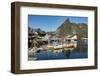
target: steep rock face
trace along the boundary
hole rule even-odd
[[[65,20],[63,24],[56,29],[57,34],[59,34],[59,35],[64,37],[65,36],[70,34],[73,35],[73,34],[77,34],[79,38],[83,37],[87,37],[88,29],[88,28],[87,24],[81,23],[79,24],[75,23],[71,23],[69,19]]]

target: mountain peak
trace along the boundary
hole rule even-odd
[[[70,19],[69,18],[65,20],[64,23],[70,23]]]

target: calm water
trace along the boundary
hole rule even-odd
[[[38,59],[35,60],[47,60],[60,59],[75,59],[84,58],[88,58],[88,50],[87,46],[88,48],[87,42],[79,41],[78,40],[77,48],[72,51],[68,50],[70,51],[65,51],[57,53],[53,53],[52,51],[41,51],[34,56]],[[28,59],[31,60],[33,59]],[[32,57],[31,56],[31,58],[32,58]]]

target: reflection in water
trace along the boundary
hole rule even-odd
[[[77,44],[77,48],[76,48],[72,50],[68,50],[62,49],[58,50],[61,52],[53,52],[53,50],[47,50],[49,51],[43,50],[44,51],[39,50],[36,54],[30,55],[29,55],[28,59],[31,60],[47,60],[60,59],[75,59],[84,58],[88,58],[88,47],[87,49],[88,45],[86,40],[85,42],[82,40],[78,40]]]
[[[64,52],[64,53],[67,59],[71,58],[70,57],[71,51],[69,50],[65,51]]]

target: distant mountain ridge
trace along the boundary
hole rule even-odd
[[[65,36],[71,34],[69,35],[77,34],[79,38],[83,37],[87,37],[88,29],[88,28],[87,24],[83,23],[74,23],[70,22],[70,20],[68,18],[67,21],[66,19],[62,25],[61,23],[61,27],[60,25],[56,30],[57,34],[59,34],[61,36]]]

